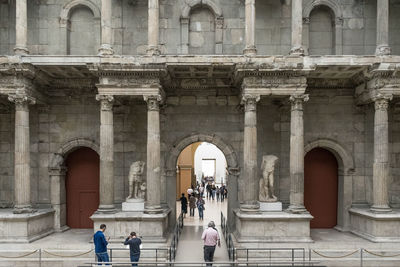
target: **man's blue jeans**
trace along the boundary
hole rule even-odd
[[[140,254],[131,254],[130,256],[131,262],[138,262],[140,257]],[[139,266],[136,264],[132,264],[132,266]]]
[[[102,252],[104,253],[96,253],[98,263],[99,262],[109,262],[109,257],[107,252]],[[111,264],[107,264],[105,265],[109,265]],[[98,264],[101,265],[103,264]]]

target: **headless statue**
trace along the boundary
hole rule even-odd
[[[275,165],[278,159],[276,156],[272,155],[264,155],[263,158],[261,167],[263,176],[260,180],[259,185],[259,200],[265,202],[273,202],[277,201],[277,197],[274,194],[274,171]]]
[[[141,161],[136,161],[135,163],[134,161],[130,167],[129,176],[129,195],[126,199],[137,199],[142,198],[143,194],[145,193],[141,192],[146,186],[143,187],[142,175],[144,171],[144,169],[145,163]]]

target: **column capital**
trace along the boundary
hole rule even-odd
[[[257,102],[260,100],[260,95],[247,94],[243,94],[245,95],[242,95],[241,104],[245,106],[245,111],[256,111]]]
[[[19,110],[26,110],[30,104],[32,105],[36,104],[36,99],[30,96],[23,94],[12,94],[8,95],[8,100],[11,102],[15,103],[16,109]]]
[[[156,56],[161,54],[161,51],[159,46],[157,45],[148,45],[146,51],[147,55],[152,56]]]
[[[147,102],[147,106],[149,111],[159,111],[160,104],[161,104],[163,100],[163,96],[161,95],[147,95],[143,96],[145,102]]]
[[[378,45],[376,49],[375,55],[376,54],[378,56],[382,56],[391,55],[391,47],[387,45]]]
[[[50,167],[49,170],[49,176],[59,176],[66,175],[67,171],[67,167],[63,166],[59,166],[57,167]]]
[[[388,109],[389,101],[391,101],[393,99],[393,95],[389,94],[378,94],[372,98],[372,100],[375,104],[375,110],[380,110],[385,111]]]
[[[99,55],[102,56],[110,56],[114,55],[114,51],[112,45],[110,44],[102,44],[98,50],[99,51]]]
[[[303,102],[307,102],[309,99],[309,95],[307,94],[297,94],[295,95],[291,95],[289,99],[291,103],[292,107],[292,111],[295,110],[303,110]]]
[[[96,100],[101,102],[101,110],[104,111],[111,111],[113,107],[114,99],[115,98],[111,95],[101,95],[97,94],[96,96]]]

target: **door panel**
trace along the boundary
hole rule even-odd
[[[67,201],[67,225],[72,228],[93,228],[93,223],[90,217],[97,209],[99,204],[99,157],[97,153],[91,149],[87,148],[80,148],[69,155],[66,162],[68,172],[67,173],[66,181]]]
[[[336,226],[337,222],[338,185],[338,165],[335,156],[327,150],[320,148],[316,148],[307,153],[304,164],[305,179],[304,198],[305,206],[314,218],[311,222],[310,227],[313,228],[332,228]]]

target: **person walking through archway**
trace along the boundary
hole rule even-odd
[[[196,207],[196,197],[193,195],[192,194],[189,198],[189,204],[190,212],[190,216],[194,216]]]
[[[215,223],[211,220],[208,224],[208,228],[203,232],[202,237],[201,237],[204,242],[204,261],[206,262],[206,266],[212,266],[213,259],[217,243],[219,247],[221,246],[219,233],[215,227]]]
[[[187,205],[188,203],[187,198],[186,198],[184,193],[182,193],[182,195],[180,199],[181,205],[181,211],[183,215],[184,218],[187,213]]]
[[[196,204],[198,209],[199,215],[199,219],[202,220],[204,219],[204,217],[203,213],[205,209],[205,202],[201,195],[198,200]]]

